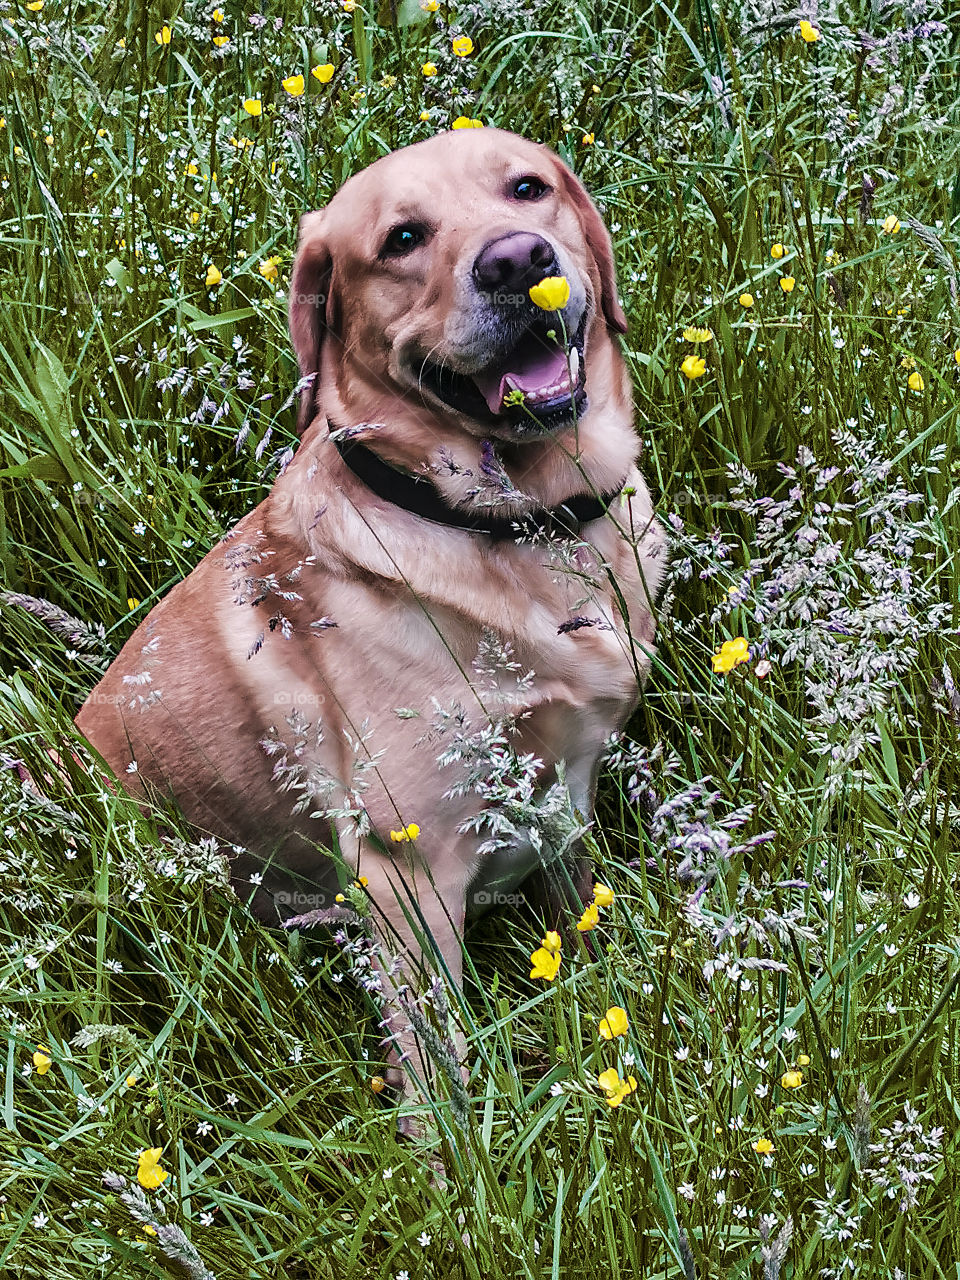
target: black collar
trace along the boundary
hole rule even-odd
[[[380,498],[426,520],[452,527],[488,535],[495,539],[513,539],[538,532],[561,537],[577,537],[584,526],[604,516],[623,486],[599,496],[579,494],[552,508],[540,508],[522,516],[500,518],[485,510],[471,512],[449,506],[428,478],[406,474],[385,462],[355,438],[332,435],[332,439],[342,460],[355,476]],[[332,432],[336,430],[332,423],[328,423]]]

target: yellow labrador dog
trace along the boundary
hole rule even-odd
[[[517,887],[551,855],[541,832],[511,828],[503,798],[505,761],[523,768],[535,796],[566,785],[571,822],[589,819],[602,744],[631,714],[653,648],[653,602],[664,566],[664,540],[640,472],[629,381],[615,335],[625,332],[609,235],[581,183],[550,149],[494,128],[448,132],[382,158],[347,182],[325,209],[303,216],[289,299],[290,331],[302,373],[301,444],[273,489],[144,620],[85,704],[76,723],[129,789],[173,797],[190,822],[236,846],[231,873],[262,918],[273,923],[321,919],[347,874],[365,877],[384,945],[409,957],[391,968],[393,991],[433,952],[459,982],[464,915]],[[567,877],[589,898],[589,865],[573,842],[566,851]],[[411,1051],[411,1028],[396,1031],[394,1059]]]

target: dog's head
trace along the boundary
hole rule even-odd
[[[620,383],[613,370],[619,358],[610,331],[625,333],[626,319],[617,298],[611,240],[583,185],[550,149],[504,131],[487,128],[452,131],[388,155],[349,180],[324,210],[303,216],[290,293],[290,327],[302,374],[317,374],[316,386],[303,397],[300,426],[307,427],[330,390],[356,421],[388,419],[402,403],[475,435],[513,441],[540,439],[563,430],[601,404]],[[560,310],[542,310],[530,297],[530,287],[558,275],[569,283],[569,298]]]

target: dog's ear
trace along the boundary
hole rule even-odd
[[[585,187],[575,175],[562,162],[559,166],[565,192],[579,214],[586,242],[592,253],[600,274],[601,286],[600,305],[608,326],[620,334],[626,333],[628,326],[626,316],[617,297],[615,265],[611,237],[598,211]]]
[[[299,223],[298,246],[291,278],[288,308],[290,336],[298,359],[301,376],[315,375],[313,384],[301,393],[297,424],[298,434],[302,435],[316,414],[321,349],[334,326],[335,310],[332,294],[332,258],[323,230],[323,211],[313,211],[302,216]]]

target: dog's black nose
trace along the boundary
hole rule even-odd
[[[530,287],[548,276],[559,273],[559,266],[552,246],[540,235],[528,232],[513,232],[489,242],[481,251],[474,263],[472,273],[477,287],[483,291],[516,291],[525,294]]]

